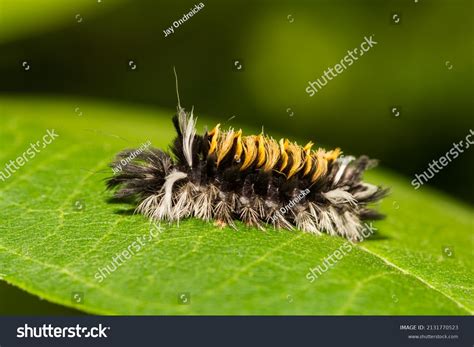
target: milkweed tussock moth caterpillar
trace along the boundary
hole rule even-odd
[[[339,235],[354,241],[362,240],[362,220],[378,219],[383,216],[369,207],[370,203],[378,201],[388,193],[387,189],[361,181],[363,172],[377,163],[366,156],[357,157],[343,157],[339,148],[328,151],[321,148],[314,150],[312,141],[303,146],[285,139],[276,140],[265,134],[243,136],[242,130],[222,130],[219,124],[203,135],[197,135],[196,120],[192,109],[189,114],[181,107],[178,96],[177,114],[172,118],[177,134],[171,148],[171,154],[151,147],[140,153],[126,166],[107,181],[108,189],[116,189],[114,197],[120,199],[134,199],[137,203],[136,211],[154,220],[178,221],[185,218],[194,217],[207,221],[214,220],[216,225],[236,227],[234,220],[240,220],[249,225],[264,229],[265,225],[292,230],[296,228],[314,234],[325,232],[333,236]],[[135,150],[129,149],[119,153],[112,167]]]

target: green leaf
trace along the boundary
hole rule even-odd
[[[5,281],[50,301],[93,313],[108,314],[421,314],[467,315],[474,313],[472,260],[473,244],[473,209],[425,187],[414,191],[408,180],[378,169],[367,174],[367,180],[392,187],[393,192],[379,207],[389,217],[374,224],[378,230],[374,236],[358,245],[311,284],[305,275],[345,243],[345,239],[326,236],[317,237],[300,232],[268,230],[264,232],[239,225],[239,230],[221,229],[199,220],[186,220],[177,225],[163,225],[164,231],[149,241],[100,283],[95,277],[99,269],[110,265],[113,257],[127,249],[137,238],[150,234],[150,224],[143,216],[131,214],[131,205],[107,203],[110,193],[105,191],[103,179],[113,174],[107,165],[118,150],[137,146],[150,140],[153,146],[166,148],[174,134],[170,119],[170,111],[97,103],[91,101],[2,97],[0,105],[0,170],[5,171],[5,165],[19,156],[52,128],[59,136],[0,184],[0,275]],[[200,125],[213,125],[213,121],[200,119]]]

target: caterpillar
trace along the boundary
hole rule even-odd
[[[317,234],[324,232],[333,236],[339,235],[353,241],[360,241],[362,237],[363,221],[383,218],[382,214],[368,207],[388,194],[388,189],[364,182],[361,177],[364,171],[375,166],[377,162],[364,155],[357,158],[350,156],[345,157],[339,148],[328,151],[321,148],[314,150],[312,141],[303,146],[285,139],[276,140],[263,133],[244,136],[241,130],[222,130],[219,124],[202,135],[197,134],[193,108],[189,114],[181,107],[178,94],[177,112],[172,119],[177,135],[168,152],[151,147],[141,151],[127,149],[119,153],[109,166],[116,168],[122,160],[134,154],[134,158],[107,180],[107,188],[115,190],[114,198],[135,201],[136,211],[154,220],[178,221],[185,218],[194,217],[207,221],[213,220],[215,225],[222,227],[227,225],[236,229],[236,219],[263,230],[268,226]]]

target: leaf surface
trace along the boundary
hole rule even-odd
[[[468,315],[474,313],[472,260],[473,248],[473,212],[471,208],[424,187],[417,191],[410,186],[409,180],[379,169],[367,173],[366,180],[392,187],[392,193],[379,207],[389,218],[373,223],[378,231],[369,239],[359,244],[312,283],[306,278],[306,274],[345,243],[345,239],[327,236],[318,237],[300,232],[268,230],[264,232],[239,225],[239,230],[215,228],[213,224],[193,219],[170,225],[162,224],[163,231],[147,242],[132,256],[100,282],[96,278],[98,272],[112,263],[113,258],[130,248],[137,239],[148,236],[153,228],[143,216],[133,214],[132,205],[108,203],[111,194],[105,190],[104,179],[113,173],[107,165],[118,151],[139,146],[149,140],[154,147],[166,148],[175,135],[170,119],[172,112],[81,100],[44,99],[4,97],[0,99],[0,170],[27,150],[32,142],[42,139],[49,128],[60,135],[2,183],[0,179],[0,278],[31,293],[53,302],[98,314],[361,314],[405,315],[418,314]],[[200,119],[199,126],[213,126],[213,121]]]

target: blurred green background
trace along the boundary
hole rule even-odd
[[[197,115],[204,115],[225,124],[261,128],[271,134],[285,134],[302,142],[311,140],[325,146],[340,146],[346,154],[367,154],[380,160],[382,165],[405,175],[408,181],[428,168],[428,164],[450,150],[452,143],[463,140],[473,126],[473,0],[364,1],[344,0],[252,1],[203,1],[205,7],[166,38],[163,32],[193,7],[196,1],[122,0],[0,0],[0,94],[8,94],[83,97],[164,107],[173,110],[176,104],[172,66],[178,70],[182,104],[189,109],[193,104]],[[432,179],[429,184],[469,203],[473,203],[473,151],[469,149]],[[311,98],[305,91],[308,81],[315,80],[371,34],[378,44]],[[0,297],[11,288],[0,284]],[[397,118],[391,111],[393,106],[401,111]],[[5,303],[0,304],[0,313],[8,312]],[[29,308],[35,306],[25,298]]]

